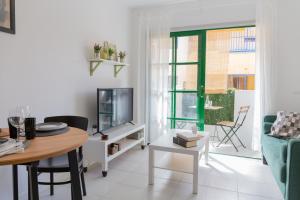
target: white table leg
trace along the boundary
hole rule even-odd
[[[108,152],[107,147],[106,145],[102,145],[101,148],[102,152],[104,152],[104,154],[101,154],[100,160],[102,169],[102,176],[105,177],[107,176],[108,170]]]
[[[208,164],[208,160],[209,146],[209,139],[207,139],[205,146],[205,164]]]
[[[149,174],[148,173],[149,179],[149,185],[153,185],[154,183],[154,151],[150,146],[149,151],[149,167],[148,172]]]
[[[193,170],[193,194],[197,194],[198,192],[198,177],[199,161],[199,155],[198,153],[194,155]]]

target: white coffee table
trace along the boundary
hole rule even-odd
[[[193,175],[193,193],[196,194],[198,193],[198,176],[199,160],[202,154],[205,153],[205,163],[208,163],[209,139],[209,132],[198,132],[204,136],[204,137],[199,140],[197,147],[187,148],[182,147],[173,143],[173,136],[175,136],[177,132],[179,132],[183,130],[172,130],[158,138],[157,140],[149,145],[149,185],[154,185],[154,169],[156,168],[163,169],[191,174]],[[167,158],[162,158],[160,163],[155,163],[154,159],[154,151],[160,151],[174,153],[178,153]],[[193,160],[193,166],[189,167],[187,160]]]

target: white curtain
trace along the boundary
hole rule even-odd
[[[165,12],[151,11],[141,11],[136,13],[137,29],[137,38],[134,38],[137,48],[135,51],[137,52],[137,79],[138,84],[137,87],[137,116],[140,121],[146,123],[146,133],[148,142],[152,142],[166,130],[167,126],[168,93],[168,75],[169,61],[170,39],[170,33],[169,16]]]
[[[264,115],[272,114],[273,110],[274,94],[274,89],[276,82],[276,52],[277,46],[276,48],[277,29],[276,25],[277,21],[277,0],[257,0],[257,14],[256,19],[257,39],[256,50],[257,48],[256,59],[256,90],[255,99],[254,122],[253,145],[252,149],[259,151],[261,150],[260,140],[262,131],[262,124]]]

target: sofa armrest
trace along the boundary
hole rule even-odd
[[[277,117],[276,115],[266,115],[264,118],[264,122],[270,123],[274,123],[276,121]]]
[[[263,129],[263,133],[266,134],[270,133],[271,129],[271,128],[277,117],[278,116],[272,115],[268,115],[264,117]]]
[[[287,157],[287,175],[285,200],[299,200],[300,198],[300,189],[299,191],[300,185],[300,140],[298,139],[293,139],[288,142]]]

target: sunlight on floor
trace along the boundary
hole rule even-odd
[[[122,199],[139,200],[190,200],[194,199],[203,200],[282,200],[282,196],[275,182],[268,166],[262,165],[260,160],[220,155],[214,154],[210,154],[209,164],[205,166],[203,158],[200,162],[199,169],[199,191],[198,195],[192,195],[192,175],[164,170],[159,169],[155,170],[155,180],[153,186],[148,186],[148,149],[142,150],[136,148],[128,152],[122,156],[112,161],[109,166],[108,176],[105,178],[101,177],[100,165],[91,166],[86,174],[87,190],[88,195],[83,199],[88,200],[118,200]],[[70,199],[70,186],[55,186],[55,196],[49,197],[49,188],[44,186],[40,186],[41,199],[52,200]],[[66,179],[66,175],[55,177],[58,179]],[[27,199],[26,194],[23,199]]]

